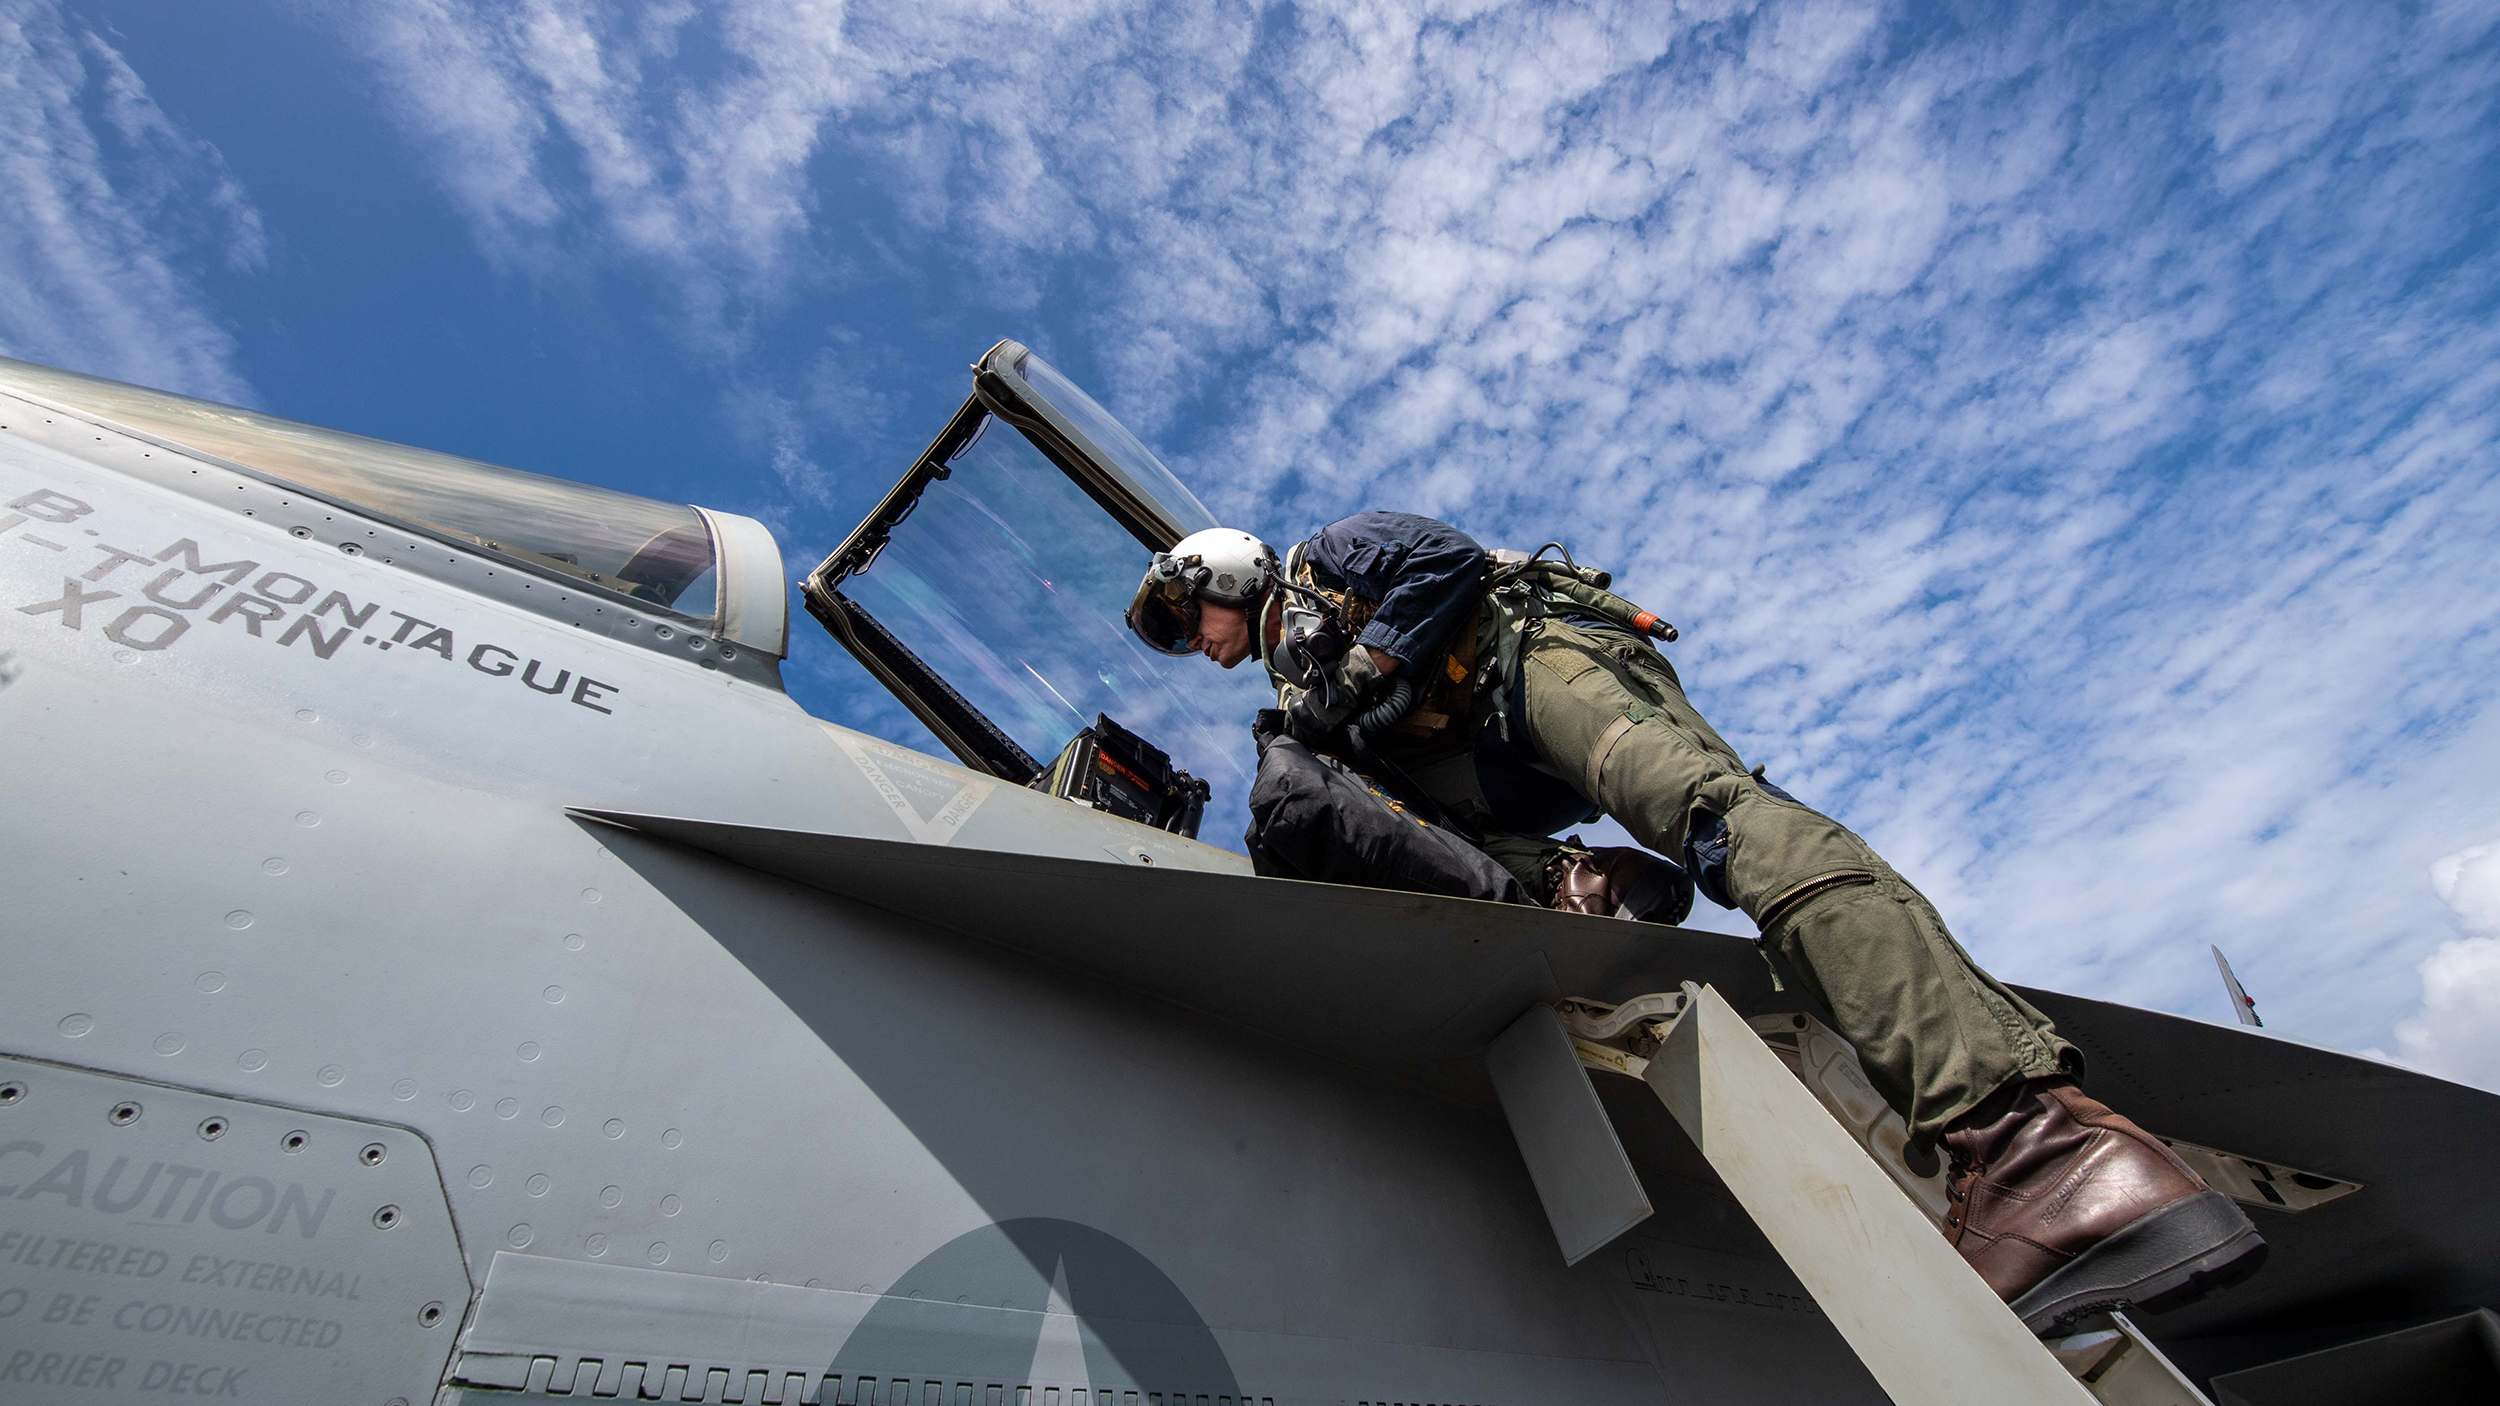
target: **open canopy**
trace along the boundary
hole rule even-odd
[[[1145,737],[1214,789],[1209,812],[1239,815],[1255,759],[1246,724],[1269,695],[1251,670],[1221,675],[1203,662],[1161,656],[1141,645],[1123,624],[1123,612],[1152,554],[1216,520],[1144,444],[1083,391],[1023,345],[1003,340],[976,363],[973,393],[878,507],[804,583],[810,610],[964,763],[1019,784],[1032,783],[1070,740],[1102,714]]]

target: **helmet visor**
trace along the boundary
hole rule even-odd
[[[1187,587],[1184,583],[1150,578],[1138,590],[1125,616],[1130,629],[1150,648],[1168,655],[1185,656],[1194,652],[1190,642],[1199,625],[1199,607],[1195,601],[1178,597]]]

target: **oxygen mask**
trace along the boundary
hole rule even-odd
[[[1282,683],[1304,690],[1325,690],[1333,667],[1348,653],[1351,642],[1341,622],[1332,614],[1298,599],[1289,599],[1282,605],[1277,644],[1270,657],[1272,671]]]

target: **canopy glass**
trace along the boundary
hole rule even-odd
[[[1009,341],[985,357],[981,369],[991,373],[1049,426],[1070,439],[1084,458],[1122,495],[1134,500],[1156,531],[1147,540],[1159,550],[1189,533],[1221,525],[1154,453],[1084,391],[1031,351]]]
[[[695,509],[71,372],[0,357],[0,388],[53,402],[176,446],[205,453],[345,506],[366,510],[407,527],[481,548],[557,580],[615,595],[644,609],[708,623],[716,613],[716,571],[711,533]]]
[[[805,583],[810,608],[967,764],[1024,784],[1100,713],[1151,742],[1211,788],[1205,823],[1209,838],[1226,843],[1241,829],[1255,760],[1247,723],[1273,697],[1255,668],[1221,673],[1199,659],[1178,659],[1151,652],[1125,627],[1123,613],[1152,552],[1215,520],[1169,470],[1109,413],[1023,347],[1005,342],[980,362],[975,394],[880,507]]]

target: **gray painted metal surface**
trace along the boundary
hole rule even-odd
[[[2235,1017],[2240,1024],[2252,1027],[2263,1027],[2263,1022],[2257,1015],[2253,1001],[2247,994],[2218,946],[2209,944],[2209,948],[2231,1004]]]
[[[1528,1006],[1566,993],[1615,1000],[1698,975],[1752,1013],[1797,1007],[1745,941],[1514,908],[1255,879],[1238,856],[1089,811],[805,715],[781,692],[752,575],[725,634],[686,629],[527,571],[47,401],[0,394],[0,1056],[91,1087],[92,1126],[59,1130],[40,1087],[0,1108],[0,1170],[0,1244],[125,1242],[97,1227],[141,1162],[100,1191],[114,1137],[155,1163],[337,1198],[281,1287],[225,1291],[343,1328],[325,1349],[124,1327],[118,1278],[84,1250],[100,1318],[45,1323],[63,1267],[0,1248],[0,1400],[95,1355],[187,1364],[243,1401],[507,1400],[513,1360],[530,1390],[634,1388],[718,1396],[814,1369],[849,1401],[1037,1387],[1282,1402],[1878,1401],[1881,1395],[1798,1279],[1656,1099],[1597,1088],[1655,1214],[1567,1268],[1482,1066],[1483,1049]],[[2161,1133],[2361,1184],[2362,1190],[2266,1223],[2276,1263],[2241,1292],[2176,1317],[2221,1341],[2283,1313],[2493,1298],[2494,1227],[2478,1213],[2494,1124],[2488,1095],[2263,1036],[2041,994],[2121,1104]],[[279,1175],[309,1156],[198,1138],[197,1108],[386,1146],[382,1165]],[[359,1227],[367,1292],[357,1315],[321,1307],[333,1236]],[[351,1194],[440,1167],[387,1232]],[[55,1143],[91,1152],[78,1205],[56,1184]],[[59,1400],[158,1400],[124,1376]]]
[[[1365,1068],[1414,1078],[1455,1062],[1491,1108],[1478,1066],[1480,1052],[1527,1007],[1565,992],[1638,994],[1682,972],[1707,975],[1752,998],[1771,999],[1771,982],[1753,944],[1720,934],[1582,922],[1576,915],[1437,896],[1258,878],[1230,853],[1227,874],[1179,867],[1205,847],[1137,826],[1091,855],[950,851],[871,838],[583,807],[578,814],[981,939]]]
[[[1567,1264],[1576,1264],[1652,1215],[1652,1206],[1553,1007],[1542,1004],[1531,1007],[1486,1049],[1485,1064]]]
[[[673,1397],[690,1381],[701,1391],[717,1375],[716,1395],[730,1394],[729,1375],[740,1375],[734,1393],[749,1400],[806,1401],[818,1394],[828,1363],[827,1344],[843,1341],[878,1302],[877,1295],[684,1274],[637,1267],[497,1252],[452,1377],[465,1385],[585,1394],[639,1394],[674,1380]]]
[[[2220,1406],[2342,1406],[2355,1402],[2457,1403],[2500,1399],[2500,1315],[2485,1307],[2393,1331],[2376,1334],[2254,1368],[2218,1376],[2213,1383]]]
[[[58,1064],[0,1057],[0,1401],[26,1402],[198,1397],[264,1401],[422,1401],[436,1389],[471,1291],[431,1148],[414,1131]]]
[[[1022,1247],[994,1226],[1073,1227],[1065,1318],[1162,1321],[1185,1310],[1220,1350],[1191,1369],[1209,1395],[1523,1402],[1639,1399],[1660,1380],[1648,1346],[1609,1300],[1620,1275],[1564,1272],[1499,1120],[887,911],[566,815],[568,806],[690,813],[937,854],[1056,859],[1105,876],[1248,878],[1239,857],[1072,806],[809,718],[765,679],[588,626],[560,601],[546,611],[290,531],[301,523],[212,506],[216,493],[283,495],[207,459],[125,470],[165,448],[88,422],[17,434],[30,409],[0,406],[0,731],[10,775],[0,1050],[420,1132],[435,1146],[469,1279],[484,1284],[497,1252],[682,1276],[729,1290],[757,1277],[904,1304],[973,1298]],[[935,1380],[950,1340],[1012,1387],[1037,1370],[949,1330],[919,1337],[907,1318],[897,1340],[934,1343],[908,1363]],[[446,1332],[409,1321],[359,1340],[373,1367],[421,1347],[449,1360]],[[0,1202],[0,1233],[78,1233],[47,1196]],[[257,1382],[253,1348],[224,1342],[195,1360]],[[41,1322],[0,1325],[11,1350],[68,1351]],[[1143,1272],[1088,1273],[1096,1261],[1150,1266],[1172,1295],[1137,1306]],[[11,1264],[0,1289],[45,1287]]]

